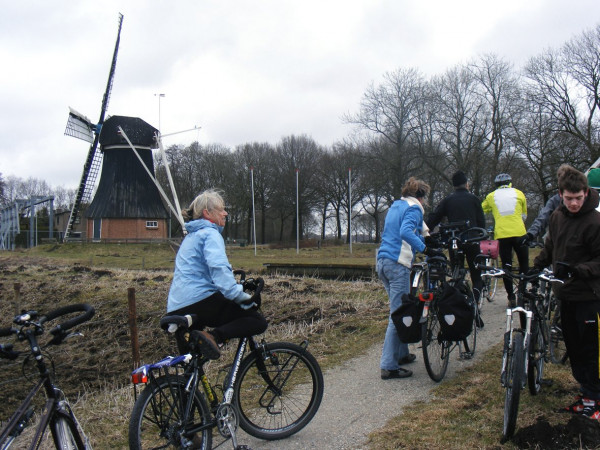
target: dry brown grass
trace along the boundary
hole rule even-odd
[[[158,322],[165,310],[166,299],[172,276],[171,271],[161,270],[146,271],[90,267],[81,264],[18,254],[0,257],[1,292],[0,315],[4,318],[0,326],[8,326],[15,310],[14,283],[21,283],[20,308],[46,312],[58,306],[85,301],[95,306],[96,314],[92,321],[79,327],[86,337],[70,341],[59,347],[48,348],[56,366],[58,384],[64,389],[92,443],[95,448],[125,448],[127,443],[127,428],[134,395],[128,380],[132,365],[127,299],[127,288],[135,288],[137,304],[137,322],[142,363],[150,363],[175,352],[175,344],[159,329]],[[264,276],[266,283],[263,299],[263,312],[271,324],[264,337],[269,341],[289,341],[299,343],[308,338],[310,350],[325,370],[360,352],[381,338],[387,322],[387,300],[380,283],[365,281],[347,282],[277,276]],[[20,367],[0,359],[0,381],[6,400],[0,406],[0,419],[5,420],[23,396],[29,383],[19,373]],[[227,354],[216,363],[212,363],[211,372],[213,376],[221,365],[233,358]]]

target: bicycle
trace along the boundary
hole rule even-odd
[[[53,443],[57,449],[74,449],[81,450],[91,448],[88,438],[82,429],[61,389],[55,384],[53,372],[55,366],[48,367],[45,359],[50,357],[44,352],[37,338],[45,333],[44,324],[63,316],[77,313],[81,313],[52,328],[49,332],[53,337],[44,347],[62,344],[66,339],[82,334],[69,332],[72,328],[91,319],[95,313],[94,308],[87,304],[75,304],[53,310],[44,315],[32,310],[16,315],[13,320],[14,327],[0,329],[0,337],[15,335],[18,341],[26,341],[29,347],[29,351],[16,351],[12,344],[0,344],[0,358],[14,360],[23,354],[28,354],[22,364],[24,377],[28,377],[24,370],[29,362],[34,361],[39,375],[38,381],[11,417],[0,433],[0,450],[8,449],[19,438],[34,416],[33,400],[42,389],[45,393],[46,401],[39,418],[35,434],[28,448],[37,449],[42,444],[46,430],[50,427]],[[20,448],[25,445],[23,436],[18,443]]]
[[[546,314],[546,320],[549,325],[549,349],[551,362],[555,364],[565,364],[568,359],[568,356],[562,333],[562,327],[560,319],[560,306],[558,301],[554,295],[550,286],[550,283],[543,279],[540,280],[540,292],[545,298],[545,304],[547,305]]]
[[[426,261],[413,264],[411,271],[411,285],[410,294],[425,302],[421,319],[421,338],[424,361],[427,372],[432,380],[438,382],[444,378],[447,370],[450,355],[456,347],[461,348],[460,357],[464,359],[470,358],[475,354],[477,329],[481,322],[478,305],[475,301],[470,285],[465,279],[467,271],[464,267],[464,245],[479,241],[487,237],[486,230],[476,227],[465,229],[465,221],[439,225],[439,248],[447,248],[450,253],[450,261],[444,256],[429,257]],[[465,338],[458,341],[450,341],[441,339],[441,327],[439,313],[440,301],[446,283],[461,289],[474,310],[473,323],[470,334]],[[434,238],[430,246],[435,244]]]
[[[549,296],[541,293],[536,283],[531,282],[538,279],[548,283],[563,281],[554,277],[551,271],[547,269],[540,273],[528,275],[509,272],[499,268],[478,264],[479,268],[486,271],[481,276],[488,277],[507,277],[517,284],[516,307],[506,309],[506,325],[504,337],[503,354],[501,373],[501,384],[506,389],[503,425],[503,443],[513,436],[515,430],[521,391],[527,383],[531,395],[536,395],[540,392],[543,382],[544,364],[549,360],[550,332],[548,320]],[[519,316],[519,324],[515,327],[514,320],[515,313]],[[527,288],[529,282],[531,287]]]
[[[134,404],[129,426],[129,441],[131,449],[166,448],[212,448],[212,429],[216,428],[225,441],[231,439],[234,449],[248,448],[238,444],[236,433],[238,426],[252,436],[267,440],[283,439],[296,433],[306,426],[317,412],[323,396],[324,384],[321,368],[315,358],[307,349],[307,340],[299,345],[288,342],[267,343],[263,338],[259,343],[254,336],[239,338],[233,362],[221,371],[225,377],[222,383],[214,384],[208,378],[205,368],[210,359],[200,353],[194,335],[197,331],[192,329],[198,318],[193,315],[163,317],[160,322],[161,328],[174,335],[180,348],[188,351],[184,354],[174,357],[169,356],[158,362],[141,366],[132,373],[132,383],[146,385]],[[240,276],[246,290],[261,292],[264,285],[262,278],[246,280],[243,271]],[[222,392],[220,401],[217,390]]]

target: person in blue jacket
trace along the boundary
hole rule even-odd
[[[427,250],[424,241],[423,205],[430,191],[430,186],[421,180],[411,177],[402,188],[402,197],[394,202],[388,211],[385,221],[382,237],[382,242],[377,254],[376,269],[390,300],[390,314],[384,341],[380,365],[382,379],[404,378],[412,376],[413,372],[400,366],[412,362],[416,359],[414,354],[409,353],[408,345],[400,340],[391,317],[391,313],[402,305],[402,294],[409,293],[410,285],[409,277],[416,251],[433,256],[440,253],[433,250]]]
[[[227,214],[222,196],[216,190],[207,190],[198,195],[188,208],[182,212],[185,220],[187,233],[177,253],[174,274],[167,301],[167,313],[173,315],[196,314],[200,320],[199,328],[214,327],[209,331],[201,331],[199,335],[200,348],[205,356],[216,360],[220,355],[219,344],[232,338],[243,337],[263,333],[267,327],[267,321],[256,309],[251,296],[243,291],[242,285],[237,283],[227,257],[223,238],[221,234],[226,223]]]

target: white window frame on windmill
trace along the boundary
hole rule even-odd
[[[158,229],[158,221],[146,221],[146,229]]]

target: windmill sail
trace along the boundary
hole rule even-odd
[[[88,118],[70,107],[70,109],[68,120],[64,134],[80,139],[84,140],[91,144],[94,140],[94,126]]]
[[[79,211],[82,203],[89,201],[97,175],[100,169],[102,157],[101,153],[96,151],[98,144],[102,125],[104,121],[113,83],[120,40],[120,36],[122,25],[123,15],[119,13],[119,21],[118,32],[106,89],[103,97],[100,116],[97,126],[90,124],[89,128],[94,132],[94,136],[93,140],[88,140],[91,144],[84,166],[80,182],[65,233],[65,240],[71,237],[74,225],[78,221]],[[85,132],[85,120],[89,123],[89,119],[82,115],[71,109],[65,134],[86,140],[85,137],[90,135]]]

